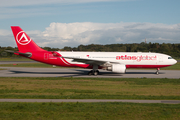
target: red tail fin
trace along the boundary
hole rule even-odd
[[[12,32],[13,32],[16,43],[20,52],[24,52],[39,51],[45,51],[39,47],[25,32],[18,26],[11,26]]]

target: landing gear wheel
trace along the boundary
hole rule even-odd
[[[156,75],[159,75],[159,72],[160,68],[157,68]]]
[[[94,73],[95,77],[96,76],[99,74],[99,70],[95,70]]]
[[[97,76],[98,74],[97,70],[96,72],[95,70],[94,75]]]
[[[92,70],[88,72],[88,75],[93,75],[97,76],[99,73],[99,71],[97,70],[93,71],[95,70]]]
[[[92,70],[88,72],[89,77],[91,74],[92,76],[93,71],[92,73]]]
[[[97,70],[96,71],[99,75],[99,70]]]

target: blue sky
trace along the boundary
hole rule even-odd
[[[27,32],[39,46],[59,47],[60,48],[67,46],[76,47],[81,44],[103,44],[126,43],[138,43],[142,42],[146,38],[148,42],[171,43],[180,43],[180,34],[179,36],[180,28],[180,0],[37,0],[30,0],[32,1],[24,0],[0,0],[0,46],[16,46],[11,31],[10,26],[15,25],[20,26],[23,30]]]

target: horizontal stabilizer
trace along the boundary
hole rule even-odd
[[[16,51],[8,50],[4,50],[7,52],[14,53],[25,56],[26,57],[31,57],[32,55],[33,54],[29,52],[23,53]]]

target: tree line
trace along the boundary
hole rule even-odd
[[[71,47],[65,46],[65,47],[61,49],[57,48],[43,47],[42,48],[48,51],[83,51],[92,51],[109,52],[151,52],[162,53],[170,55],[173,57],[179,58],[180,56],[180,44],[176,44],[164,43],[161,44],[157,43],[150,43],[152,42],[146,43],[142,42],[142,43],[123,44],[110,44],[104,45],[96,44],[84,45],[80,45],[77,47]],[[14,54],[5,52],[5,50],[9,50],[18,51],[18,49],[16,46],[15,48],[11,47],[1,47],[0,45],[0,57],[19,57],[15,55]]]

